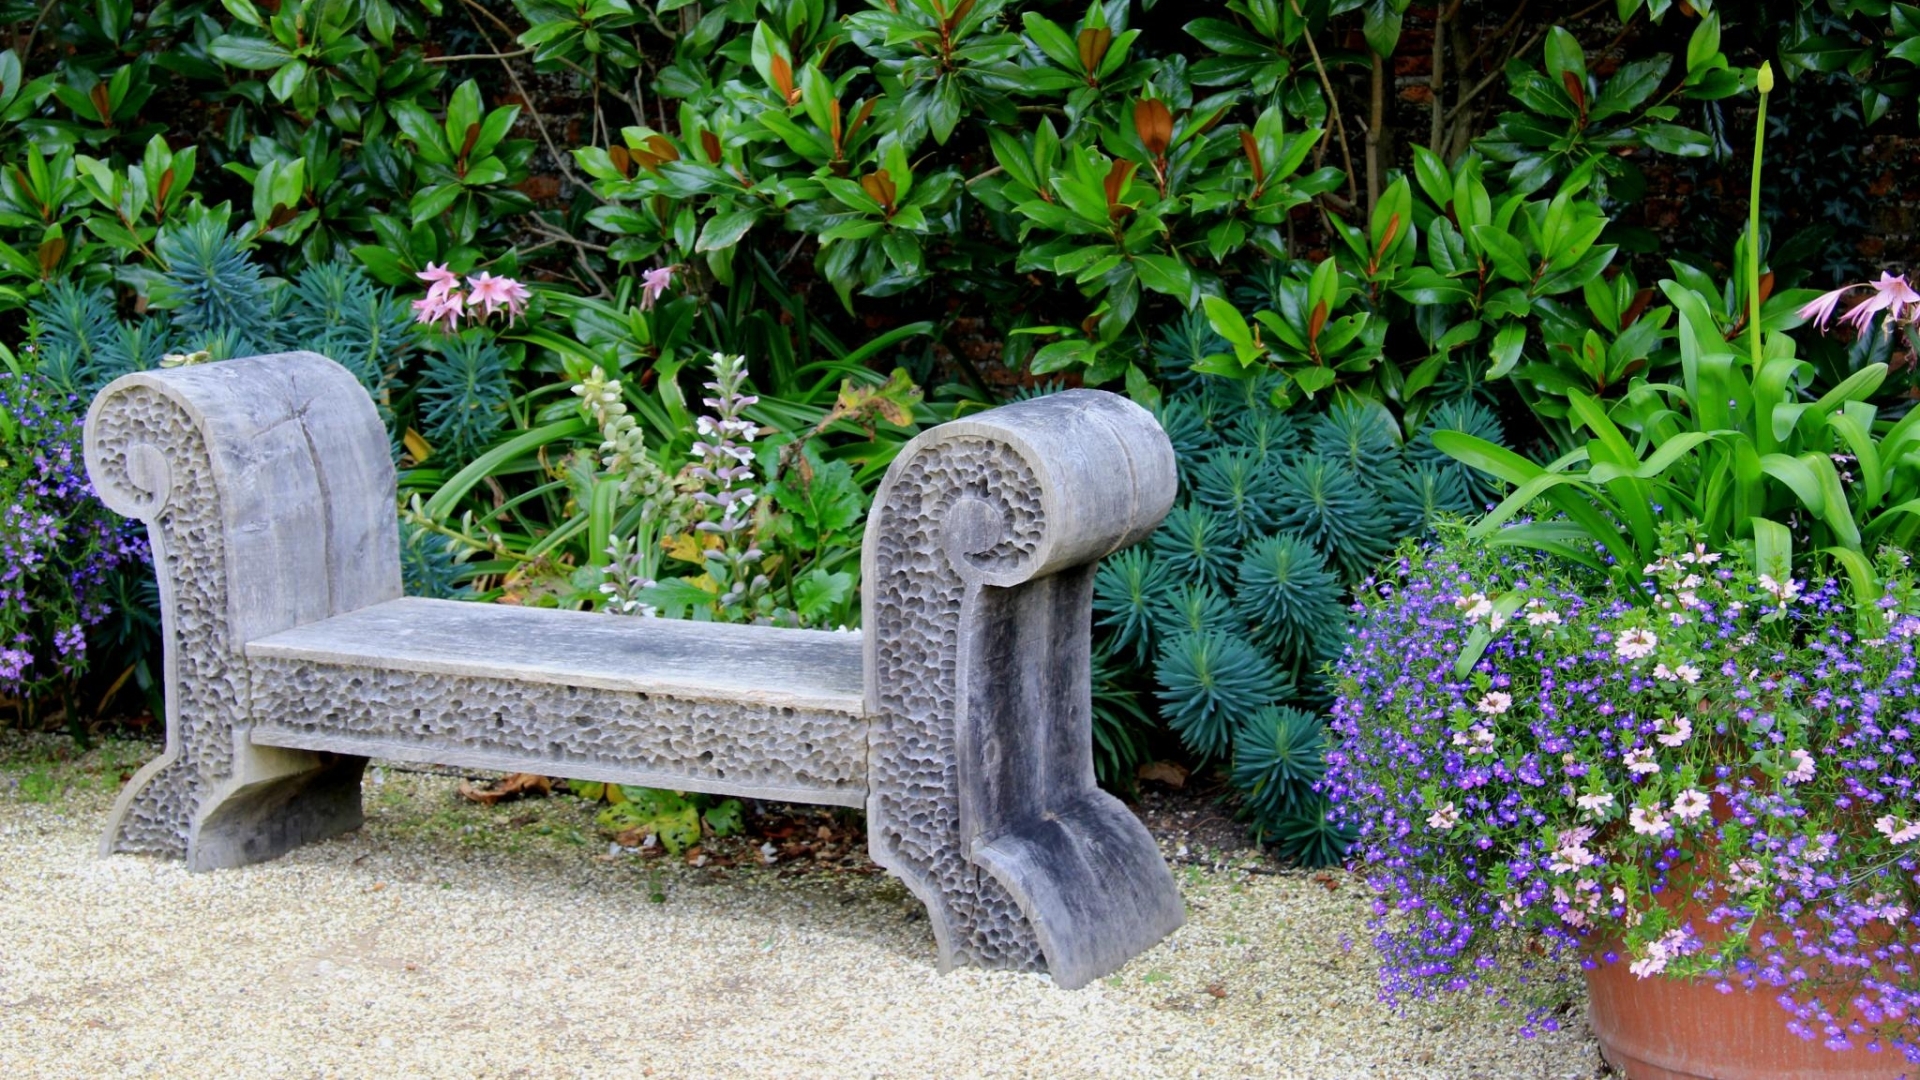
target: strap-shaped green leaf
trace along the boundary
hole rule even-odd
[[[1802,459],[1782,454],[1773,453],[1760,455],[1759,462],[1762,471],[1785,485],[1799,500],[1802,507],[1814,517],[1824,517],[1826,509],[1826,494],[1818,478]]]
[[[1767,518],[1755,517],[1750,520],[1755,546],[1755,567],[1760,573],[1768,575],[1783,583],[1791,579],[1793,542],[1791,533],[1784,524]]]

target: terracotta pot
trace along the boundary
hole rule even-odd
[[[1610,1066],[1631,1080],[1893,1080],[1910,1075],[1920,1077],[1920,1066],[1909,1065],[1903,1055],[1889,1047],[1876,1053],[1866,1050],[1859,1036],[1851,1050],[1829,1051],[1821,1040],[1802,1040],[1787,1030],[1789,1016],[1777,1002],[1778,991],[1770,987],[1721,994],[1711,982],[1656,976],[1640,980],[1630,972],[1624,960],[1587,971],[1590,1025]]]

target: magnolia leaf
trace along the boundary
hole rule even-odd
[[[1493,379],[1500,378],[1511,372],[1523,353],[1527,333],[1525,323],[1515,321],[1504,323],[1495,334],[1489,351],[1490,367],[1486,378]]]

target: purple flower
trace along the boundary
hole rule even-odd
[[[1736,553],[1704,575],[1676,528],[1651,599],[1688,594],[1687,616],[1632,644],[1637,656],[1623,663],[1618,650],[1645,618],[1647,595],[1629,596],[1612,580],[1540,556],[1455,542],[1409,552],[1361,598],[1365,609],[1336,671],[1335,736],[1325,783],[1335,820],[1359,831],[1353,859],[1376,893],[1375,943],[1381,955],[1381,995],[1392,1002],[1475,988],[1503,998],[1547,1002],[1600,941],[1618,943],[1601,962],[1630,964],[1640,974],[1701,974],[1729,986],[1775,986],[1803,1029],[1824,1038],[1868,1037],[1920,1061],[1920,912],[1920,761],[1910,744],[1920,713],[1920,634],[1862,635],[1843,583],[1765,581]],[[1513,619],[1464,672],[1454,663],[1476,630],[1456,599],[1477,594],[1561,613],[1559,624]],[[1920,615],[1920,580],[1892,560],[1883,560],[1889,626]],[[1835,994],[1834,979],[1857,980],[1858,990]],[[1504,709],[1480,707],[1496,691]],[[1528,1021],[1538,1030],[1551,1006]]]
[[[108,512],[95,497],[81,467],[79,401],[54,395],[38,380],[0,375],[0,408],[11,421],[0,433],[0,643],[0,697],[31,699],[60,689],[87,670],[87,627],[98,625],[111,613],[109,585],[120,567],[148,562],[147,545],[134,524]]]

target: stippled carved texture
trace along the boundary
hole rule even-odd
[[[163,599],[170,614],[165,649],[175,677],[169,688],[169,745],[179,753],[133,795],[111,845],[115,851],[185,855],[188,824],[200,792],[232,771],[232,731],[247,695],[246,674],[228,644],[227,581],[219,498],[210,457],[201,432],[179,404],[147,386],[130,386],[118,393],[96,418],[94,438],[97,451],[93,485],[126,493],[128,501],[154,501],[152,516],[144,513]]]
[[[869,831],[876,836],[875,858],[910,882],[946,928],[944,942],[954,963],[1033,971],[1045,965],[1032,927],[1004,887],[968,859],[960,828],[956,751],[958,637],[966,583],[951,561],[945,532],[950,514],[961,504],[976,501],[997,512],[1003,528],[998,543],[975,543],[953,554],[981,572],[1012,571],[1032,559],[1044,532],[1039,483],[1023,458],[1004,443],[970,436],[930,444],[902,467],[884,503],[875,506],[868,530],[876,538],[874,569],[864,587],[873,591],[868,633],[885,644],[869,677],[876,695],[869,761]]]
[[[313,735],[319,749],[327,738],[372,740],[394,753],[403,747],[458,756],[461,752],[506,755],[530,770],[580,776],[579,769],[625,770],[685,778],[694,788],[858,805],[865,790],[866,723],[858,714],[796,707],[701,701],[673,696],[535,682],[347,666],[320,666],[304,660],[256,657],[252,661],[253,715],[271,719],[276,744],[281,730]]]

